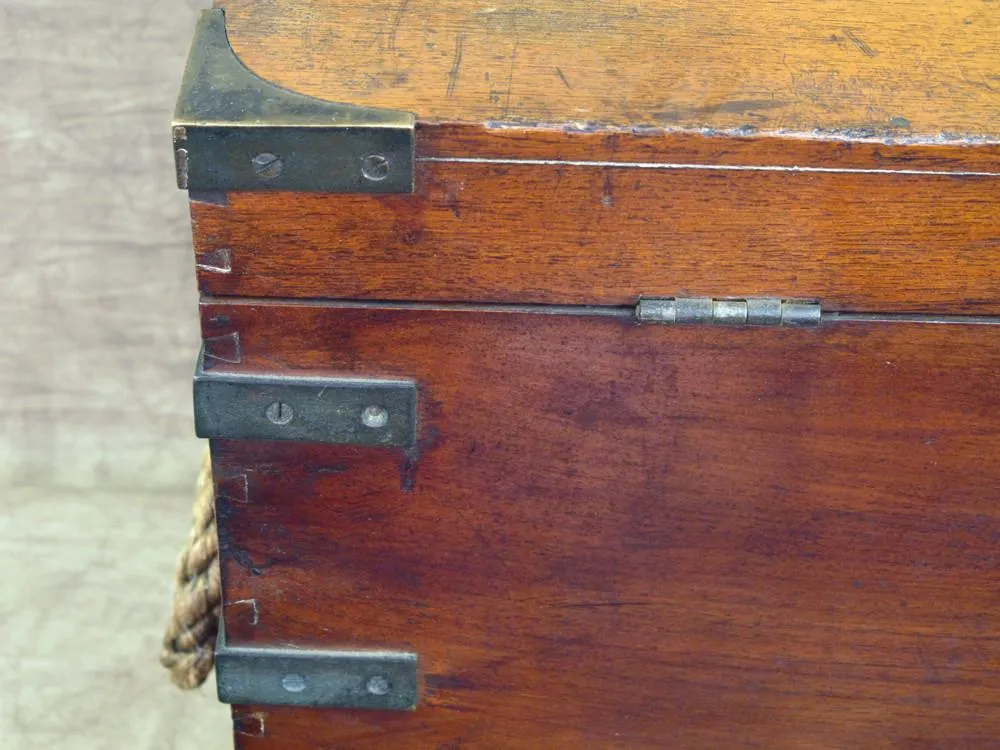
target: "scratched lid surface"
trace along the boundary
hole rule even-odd
[[[888,3],[859,0],[719,3],[714,0],[648,0],[644,2],[602,3],[585,0],[518,2],[470,0],[287,0],[280,2],[221,0],[233,49],[255,73],[292,90],[335,101],[411,111],[423,122],[506,123],[778,133],[800,133],[910,141],[998,141],[1000,5],[979,0],[897,0]]]

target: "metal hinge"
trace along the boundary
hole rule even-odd
[[[411,447],[416,443],[417,389],[412,381],[396,380],[217,373],[205,370],[203,356],[199,361],[194,380],[194,405],[196,434],[201,438],[228,439],[282,440],[391,447]]]
[[[636,305],[635,314],[638,321],[671,324],[699,324],[733,326],[810,326],[819,324],[822,319],[820,302],[774,298],[722,299],[710,298],[666,298],[662,299],[643,299]]]
[[[196,30],[174,116],[173,131],[178,187],[198,191],[263,190],[381,193],[407,193],[413,191],[415,116],[411,113],[328,102],[291,92],[261,79],[244,66],[229,45],[223,9],[203,10]]]
[[[226,641],[224,627],[220,626],[215,655],[216,674],[219,701],[230,704],[278,705],[356,709],[413,710],[418,702],[418,656],[407,651],[301,649],[290,647],[261,647],[229,646]]]

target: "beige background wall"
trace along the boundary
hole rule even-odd
[[[196,301],[185,199],[173,184],[169,118],[197,9],[209,3],[192,0],[0,0],[0,220],[0,488],[0,552],[5,568],[0,577],[0,748],[37,748],[222,748],[230,746],[227,710],[215,702],[211,684],[200,693],[183,694],[172,687],[155,660],[171,590],[173,561],[187,530],[194,478],[202,447],[192,434],[189,381],[197,346]]]

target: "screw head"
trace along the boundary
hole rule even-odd
[[[279,425],[285,425],[292,421],[294,417],[294,411],[289,405],[282,402],[274,402],[267,407],[265,414],[268,420],[274,424]]]
[[[391,686],[389,681],[385,676],[377,675],[370,678],[367,683],[366,687],[369,693],[373,695],[382,696],[387,694],[390,692]]]
[[[271,153],[266,152],[254,156],[251,160],[252,168],[257,175],[264,179],[271,179],[275,178],[281,174],[283,167],[283,163],[280,157]]]
[[[298,693],[304,691],[306,687],[306,680],[302,675],[295,673],[290,673],[283,676],[281,680],[281,684],[284,690],[291,693]]]
[[[384,427],[388,424],[389,418],[388,411],[383,407],[376,405],[370,405],[363,410],[361,417],[363,424],[368,427],[375,429]]]
[[[386,157],[380,154],[370,154],[362,158],[362,174],[367,180],[375,182],[381,181],[385,179],[389,176],[390,168],[390,162]]]

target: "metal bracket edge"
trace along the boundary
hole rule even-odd
[[[413,381],[378,379],[300,376],[246,373],[228,373],[205,370],[203,353],[198,361],[193,384],[195,430],[198,437],[216,439],[276,440],[410,448],[416,443],[417,421],[417,386]]]
[[[203,10],[197,25],[173,119],[173,134],[178,187],[196,191],[275,190],[350,193],[413,193],[416,118],[412,113],[329,102],[289,91],[257,76],[241,62],[229,44],[223,9]]]
[[[301,649],[287,646],[273,647],[230,646],[226,640],[224,624],[220,622],[215,655],[217,689],[220,702],[231,704],[280,705],[326,708],[369,709],[403,711],[416,709],[419,695],[418,655],[407,651]]]

